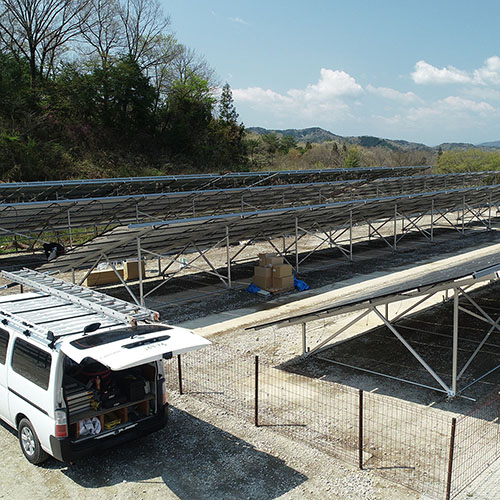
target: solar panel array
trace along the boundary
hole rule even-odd
[[[233,188],[267,184],[281,184],[322,182],[357,179],[374,179],[382,177],[411,175],[429,170],[431,166],[408,166],[406,167],[372,167],[296,170],[253,172],[233,172],[225,174],[204,174],[98,179],[72,180],[20,183],[6,183],[0,184],[0,201],[4,203],[34,201],[42,201],[81,198],[88,198],[178,191]]]
[[[177,253],[194,240],[199,247],[211,247],[227,236],[228,243],[237,243],[242,240],[254,239],[264,234],[268,237],[278,237],[289,234],[294,234],[297,219],[303,229],[313,231],[323,228],[328,229],[345,226],[350,221],[355,224],[392,217],[396,208],[407,215],[415,215],[429,212],[432,206],[434,210],[448,210],[466,205],[477,207],[481,205],[500,201],[500,185],[488,186],[378,198],[265,210],[199,217],[159,222],[152,222],[118,227],[104,235],[95,239],[50,263],[49,267],[63,271],[91,264],[102,254],[113,260],[121,260],[137,255],[137,239],[140,238],[142,249],[157,253]]]
[[[107,227],[151,220],[181,218],[258,210],[327,203],[352,199],[364,199],[431,190],[437,190],[481,184],[485,179],[491,178],[494,172],[478,172],[463,174],[424,175],[405,177],[381,178],[369,182],[365,179],[295,184],[272,185],[226,189],[216,189],[122,196],[112,196],[95,198],[9,203],[0,204],[0,227],[5,231],[14,231],[26,233],[48,230],[61,230],[80,227],[100,226],[100,232],[104,231]]]

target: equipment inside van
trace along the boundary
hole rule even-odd
[[[209,345],[209,341],[183,328],[160,324],[158,312],[34,271],[24,269],[16,272],[2,272],[3,277],[23,286],[34,291],[0,297],[0,417],[17,430],[22,451],[28,460],[35,464],[41,463],[50,455],[61,461],[72,461],[100,449],[112,446],[163,428],[167,420],[167,403],[163,360]]]

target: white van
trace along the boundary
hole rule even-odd
[[[0,418],[17,430],[22,451],[31,464],[41,463],[50,455],[61,461],[71,462],[85,455],[163,428],[166,424],[167,416],[164,359],[206,346],[211,342],[185,329],[161,324],[156,321],[157,313],[82,287],[75,286],[41,273],[24,269],[16,273],[2,273],[4,277],[37,291],[0,297]]]

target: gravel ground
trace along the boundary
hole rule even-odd
[[[4,426],[0,427],[0,449],[3,459],[0,468],[0,498],[19,500],[27,498],[140,499],[230,500],[245,499],[257,500],[278,499],[409,500],[424,498],[415,493],[366,472],[332,460],[329,456],[303,443],[294,442],[266,428],[255,428],[194,400],[174,400],[169,427],[148,437],[83,460],[73,465],[62,464],[51,459],[42,467],[31,466],[22,455],[15,436]]]

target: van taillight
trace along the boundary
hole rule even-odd
[[[55,410],[55,436],[61,438],[67,437],[68,435],[67,419],[65,410]]]

